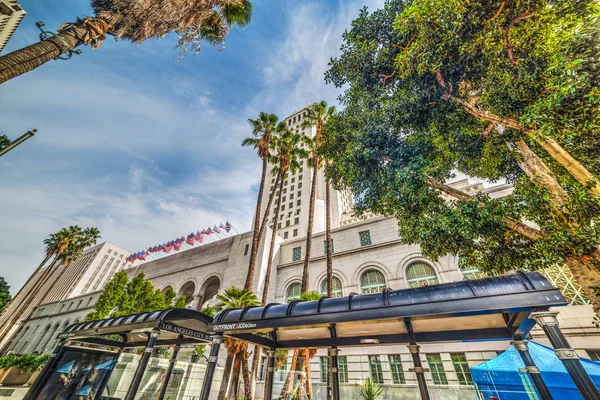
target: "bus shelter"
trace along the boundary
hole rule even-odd
[[[323,298],[318,301],[293,301],[288,304],[269,304],[265,306],[226,310],[217,315],[209,326],[210,332],[253,343],[269,349],[264,399],[273,400],[275,354],[277,349],[329,348],[329,372],[332,378],[328,399],[340,400],[338,347],[392,344],[406,344],[411,354],[421,398],[426,400],[430,397],[420,356],[420,343],[510,340],[518,351],[541,399],[548,400],[553,399],[528,350],[525,338],[536,323],[541,325],[578,390],[585,400],[600,399],[600,394],[583,367],[575,351],[571,348],[559,329],[556,317],[557,312],[549,311],[550,307],[567,305],[564,298],[541,274],[534,272],[516,272],[501,276],[398,290],[386,290],[381,293],[334,298]]]
[[[181,346],[213,343],[199,399],[207,400],[210,393],[210,386],[214,373],[221,339],[220,335],[210,335],[206,333],[211,318],[197,311],[189,309],[167,309],[159,311],[73,324],[62,333],[51,357],[26,395],[25,400],[49,400],[57,398],[86,399],[134,400],[152,354],[157,348],[173,347],[172,357],[158,396],[158,400],[164,399],[172,372]],[[126,384],[127,390],[124,396],[113,397],[106,389],[118,357],[123,351],[143,348],[133,375]]]

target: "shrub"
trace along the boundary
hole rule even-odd
[[[368,377],[363,386],[363,387],[359,388],[359,395],[365,400],[377,400],[381,398],[382,390],[378,384],[374,382]]]
[[[29,354],[25,355],[9,355],[0,357],[0,369],[7,369],[12,367],[16,367],[22,372],[33,372],[38,370],[42,368],[49,359],[49,355],[40,355]]]

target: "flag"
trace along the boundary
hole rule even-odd
[[[208,234],[207,233],[207,232],[204,228],[200,233],[204,235]]]
[[[152,248],[153,247],[149,247],[147,250],[148,253],[153,251]]]
[[[213,231],[216,233],[220,233],[219,231],[219,227],[218,227],[215,225],[214,224]]]
[[[196,241],[199,243],[202,243],[204,239],[204,235],[200,235],[196,237]]]
[[[229,222],[230,221],[226,221],[225,228],[226,231],[229,232],[231,230],[232,226]]]
[[[140,252],[137,257],[138,260],[145,260],[148,254],[146,253],[148,252]]]
[[[195,233],[192,233],[187,237],[186,242],[188,245],[193,246],[196,238],[194,234]]]
[[[184,242],[180,242],[179,239],[173,244],[173,247],[175,251],[179,251],[179,250],[181,247],[183,243]]]
[[[226,230],[226,228],[222,222],[221,222],[219,226],[219,229],[222,230]]]
[[[206,230],[206,234],[209,235],[213,233],[213,232],[210,227]]]
[[[169,253],[173,248],[173,245],[170,243],[169,243],[165,246],[164,246],[163,250],[165,253]]]

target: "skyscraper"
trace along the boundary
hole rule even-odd
[[[0,53],[14,33],[20,23],[23,19],[26,13],[18,4],[18,0],[0,0]]]

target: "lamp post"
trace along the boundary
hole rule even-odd
[[[34,136],[37,131],[37,129],[32,129],[21,136],[12,142],[2,149],[0,149],[0,157],[7,153],[25,141],[33,136]]]

